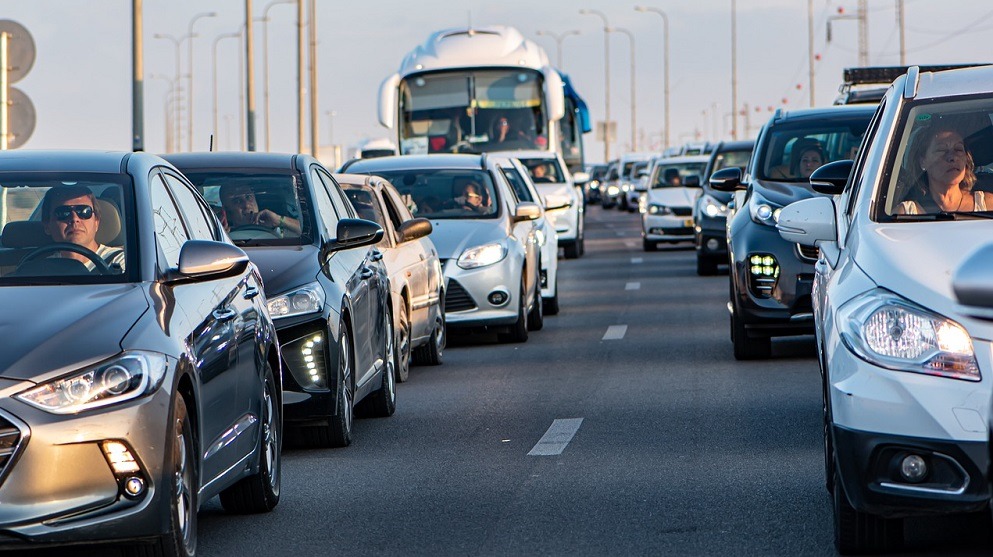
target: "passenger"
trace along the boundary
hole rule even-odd
[[[493,142],[497,144],[506,143],[513,143],[523,141],[530,143],[530,138],[522,131],[513,129],[509,120],[507,117],[502,116],[495,119],[493,129],[494,133]]]
[[[547,164],[543,163],[534,165],[530,169],[533,181],[537,183],[543,183],[554,182],[553,178],[549,174],[549,170]]]
[[[61,186],[50,188],[46,193],[42,202],[42,223],[46,234],[50,236],[54,242],[76,244],[92,251],[102,258],[114,272],[123,272],[125,264],[125,251],[121,248],[110,247],[96,242],[96,235],[100,225],[100,214],[99,207],[91,190],[84,186]],[[91,259],[80,253],[69,251],[61,251],[58,256],[74,259],[83,263],[90,272],[97,267]]]
[[[222,185],[220,189],[219,197],[225,214],[229,232],[238,228],[252,225],[300,234],[301,230],[301,224],[297,219],[280,215],[268,209],[259,210],[255,194],[250,185],[233,183]]]
[[[908,195],[896,208],[896,214],[919,214],[945,212],[967,212],[993,210],[993,194],[979,191],[973,192],[972,187],[976,184],[975,162],[961,134],[953,128],[939,125],[933,129],[924,130],[914,136],[909,147],[906,166],[913,176]]]
[[[788,180],[797,179],[808,179],[813,170],[824,164],[825,160],[823,148],[820,142],[812,138],[802,138],[795,141],[791,149],[789,166],[779,165],[770,170],[770,177],[774,179],[784,179]]]
[[[669,186],[681,186],[682,184],[681,176],[677,168],[667,168],[664,173],[664,185]]]
[[[463,209],[475,213],[488,213],[490,208],[490,201],[484,188],[474,181],[470,181],[462,186],[462,193],[456,199]]]

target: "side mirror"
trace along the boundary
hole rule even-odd
[[[516,222],[532,220],[536,220],[542,216],[542,210],[540,206],[532,202],[522,202],[516,206],[514,217],[514,221]]]
[[[385,79],[381,84],[379,92],[378,117],[381,125],[389,129],[393,129],[396,113],[397,99],[396,101],[397,90],[400,82],[400,78],[399,74],[393,74]]]
[[[779,216],[777,228],[781,236],[788,242],[801,244],[807,246],[814,246],[823,241],[836,241],[837,235],[834,204],[831,198],[823,197],[816,197],[795,202],[783,208]]]
[[[729,167],[720,170],[712,174],[710,178],[710,185],[714,190],[729,192],[746,189],[746,186],[741,182],[742,178],[742,173],[740,169],[736,167]]]
[[[834,195],[841,194],[851,174],[855,162],[851,160],[839,160],[824,165],[816,169],[809,178],[810,183],[813,189],[820,193]]]
[[[342,219],[338,222],[336,233],[337,237],[326,246],[326,252],[330,252],[366,246],[376,244],[382,239],[384,232],[381,226],[377,223],[362,219]]]
[[[429,220],[425,218],[414,218],[401,224],[398,230],[399,234],[399,242],[402,243],[424,237],[430,234],[433,230],[433,226]]]
[[[701,181],[699,175],[688,175],[684,180],[684,186],[687,187],[697,187],[697,188],[701,187]]]
[[[993,244],[988,244],[979,248],[966,258],[954,273],[952,279],[952,288],[963,312],[971,316],[987,320],[993,320],[993,282],[989,281],[993,273]]]
[[[180,252],[178,271],[182,278],[192,278],[231,276],[243,273],[250,261],[248,255],[241,249],[236,246],[223,242],[200,240],[188,240],[183,245]]]
[[[577,186],[585,184],[590,182],[591,178],[589,174],[585,172],[577,172],[572,175],[573,177],[573,181]]]
[[[556,69],[550,66],[546,66],[542,68],[545,84],[545,92],[548,103],[548,115],[551,120],[556,121],[562,119],[565,115],[565,102],[564,85],[561,77]]]

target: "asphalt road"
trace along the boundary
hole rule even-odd
[[[696,277],[694,252],[688,245],[643,253],[638,216],[591,206],[587,219],[587,254],[579,260],[560,260],[561,312],[523,344],[498,344],[494,338],[456,339],[446,351],[443,367],[413,367],[409,382],[399,385],[397,413],[391,418],[358,420],[352,447],[330,450],[285,450],[281,502],[272,514],[236,517],[225,513],[215,498],[199,513],[200,556],[422,555],[833,555],[831,506],[823,482],[818,374],[811,337],[775,341],[772,360],[742,363],[733,360],[726,308],[727,276]],[[990,555],[989,514],[909,521],[907,555]]]

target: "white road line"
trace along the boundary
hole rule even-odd
[[[618,237],[622,237],[626,235],[627,234],[623,231],[615,231],[615,233]]]
[[[612,325],[608,327],[608,328],[604,335],[603,334],[602,340],[619,340],[624,338],[627,329],[627,325]]]
[[[639,290],[641,285],[640,282],[628,282],[627,284],[626,282],[625,290]]]
[[[626,247],[632,248],[636,246],[636,242],[632,241],[626,241],[624,242]]]
[[[643,263],[643,258],[639,257],[635,257],[631,258],[631,263],[634,264],[639,264]]]
[[[573,418],[569,419],[555,419],[546,432],[528,454],[528,456],[550,456],[559,455],[563,452],[582,424],[584,418]]]

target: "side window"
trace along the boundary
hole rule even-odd
[[[343,218],[354,218],[355,213],[350,203],[341,190],[339,185],[335,182],[331,176],[318,170],[318,174],[321,178],[340,217]]]
[[[848,187],[843,193],[843,198],[845,198],[845,213],[850,223],[857,196],[863,177],[863,170],[868,156],[869,148],[878,131],[882,119],[882,115],[885,110],[885,98],[878,107],[864,135],[856,157]]]
[[[313,194],[315,197],[315,207],[320,219],[325,225],[329,235],[334,236],[339,218],[334,206],[321,178],[316,169],[312,168],[310,173],[313,184]]]
[[[404,221],[400,214],[394,205],[394,199],[388,193],[384,191],[382,196],[383,200],[383,204],[386,210],[387,216],[393,225],[393,229],[398,231],[400,226]]]
[[[180,251],[183,245],[189,238],[177,208],[170,195],[160,174],[156,173],[150,180],[150,194],[156,239],[160,254],[165,260],[160,262],[160,267],[167,269],[178,267]]]
[[[533,202],[534,201],[523,179],[515,168],[500,168],[504,176],[509,183],[517,198],[521,201]]]
[[[208,216],[206,209],[191,188],[178,178],[167,173],[162,173],[166,180],[178,205],[182,212],[190,229],[190,235],[192,239],[212,240],[216,239],[214,221],[212,216]]]

